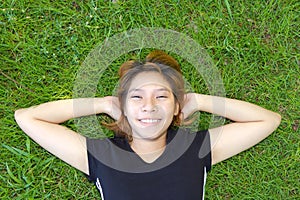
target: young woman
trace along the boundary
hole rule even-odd
[[[44,148],[56,156],[89,176],[101,193],[102,199],[109,200],[187,199],[194,200],[204,198],[204,190],[206,175],[212,165],[231,157],[253,146],[271,134],[280,124],[281,118],[279,114],[273,112],[247,102],[231,99],[194,93],[185,93],[183,80],[179,65],[172,57],[161,51],[154,51],[147,56],[145,62],[133,61],[128,61],[121,66],[119,71],[120,79],[118,93],[118,97],[110,96],[99,98],[73,99],[56,101],[42,104],[38,106],[15,111],[15,119],[24,132]],[[59,124],[73,118],[74,118],[103,113],[109,115],[115,122],[103,124],[116,133],[116,137],[112,139],[89,139]],[[188,129],[178,128],[190,115],[198,111],[202,111],[220,115],[232,121],[232,123],[219,127],[193,133]],[[80,105],[80,109],[74,112],[74,106]]]

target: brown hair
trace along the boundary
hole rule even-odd
[[[103,123],[106,127],[114,131],[117,135],[124,136],[130,141],[132,140],[131,132],[131,128],[124,114],[124,107],[127,94],[133,78],[138,74],[142,72],[157,72],[161,74],[170,85],[175,99],[175,102],[179,104],[179,115],[174,116],[172,124],[174,126],[179,126],[181,123],[181,110],[183,106],[184,100],[184,82],[180,68],[178,62],[172,57],[164,52],[159,50],[155,50],[146,56],[145,61],[128,61],[122,64],[119,70],[119,77],[120,77],[118,90],[117,93],[119,100],[122,113],[120,118],[118,121],[111,123]]]

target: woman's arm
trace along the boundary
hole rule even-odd
[[[183,110],[183,113],[187,116],[197,111],[203,111],[222,116],[233,121],[234,122],[220,127],[210,129],[212,152],[212,163],[215,164],[233,156],[253,146],[261,141],[273,132],[279,125],[282,117],[278,114],[253,104],[238,100],[200,94],[192,93],[187,95],[186,105]]]
[[[20,109],[15,112],[15,119],[22,130],[30,137],[48,151],[69,164],[83,172],[89,175],[87,157],[86,140],[83,136],[59,124],[73,118],[85,116],[100,113],[107,113],[116,119],[120,115],[117,102],[116,97],[106,97],[102,98],[96,98],[76,99],[62,100],[45,103],[37,106],[24,109]]]

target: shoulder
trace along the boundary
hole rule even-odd
[[[117,149],[121,149],[123,150],[130,151],[130,147],[128,142],[126,138],[118,136],[115,136],[111,138],[103,138],[99,139],[87,138],[86,140],[88,153],[91,154],[95,153],[104,152],[113,151]]]
[[[206,130],[192,131],[191,129],[187,128],[179,128],[177,129],[171,129],[168,131],[167,142],[168,143],[173,143],[177,145],[184,146],[197,149],[205,147],[205,149],[209,149],[210,151],[210,135],[208,130]]]
[[[185,138],[196,138],[201,139],[202,137],[202,139],[206,137],[207,136],[209,136],[209,130],[201,130],[195,131],[189,128],[182,127],[175,129],[169,129],[168,134],[168,138],[170,134],[171,137],[174,137],[176,135],[180,135]]]

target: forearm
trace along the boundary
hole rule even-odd
[[[196,94],[197,108],[199,111],[203,111],[211,113],[222,116],[228,119],[238,122],[250,122],[270,120],[276,120],[280,121],[280,115],[276,113],[250,103],[238,100],[221,97],[212,96],[208,95]]]
[[[213,147],[211,152],[212,156],[212,163],[214,164],[231,157],[253,146],[261,141],[271,134],[279,125],[282,117],[276,113],[250,103],[234,99],[198,94],[194,94],[192,100],[195,104],[194,105],[198,111],[203,111],[222,116],[233,121],[234,122],[218,127],[209,128],[211,145]]]
[[[45,121],[45,122],[54,123],[58,124],[66,121],[70,119],[84,116],[93,115],[93,114],[107,112],[107,106],[108,100],[105,98],[82,98],[80,99],[72,99],[55,101],[42,104],[33,107],[17,110],[15,114],[16,119],[21,118],[31,119]]]
[[[27,135],[44,148],[51,153],[66,162],[87,174],[88,174],[88,166],[86,150],[86,138],[80,134],[60,124],[61,123],[70,119],[83,116],[90,115],[97,113],[106,112],[104,108],[109,106],[104,98],[92,98],[88,99],[72,99],[55,101],[42,104],[30,108],[20,109],[15,112],[15,117],[16,121],[20,127]]]

